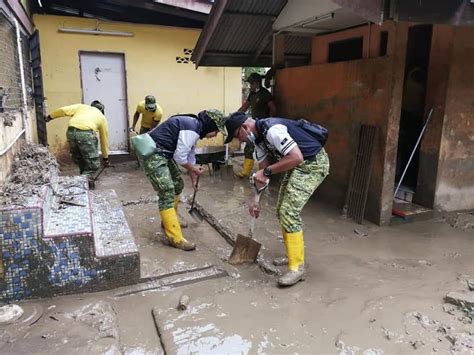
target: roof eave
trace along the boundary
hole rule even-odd
[[[213,35],[219,22],[222,15],[227,4],[227,0],[216,0],[212,8],[203,30],[202,31],[192,55],[191,59],[195,64],[197,69],[201,63],[202,58],[209,43],[209,42]]]

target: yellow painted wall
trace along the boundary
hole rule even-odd
[[[84,29],[95,29],[97,20],[61,16],[35,15],[33,19],[40,35],[44,87],[48,111],[66,105],[81,102],[82,96],[80,77],[79,51],[96,51],[124,53],[125,57],[129,120],[131,124],[136,104],[148,94],[155,95],[164,112],[164,117],[179,113],[196,113],[207,108],[216,108],[229,113],[239,109],[241,102],[241,68],[203,67],[196,70],[194,64],[176,64],[176,57],[184,57],[183,49],[193,49],[201,30],[111,22],[99,22],[99,28],[103,30],[132,32],[134,37],[97,36],[81,34],[58,33],[58,29],[62,27]],[[60,160],[68,159],[68,150],[65,135],[68,119],[60,119],[48,123],[48,139],[50,148]],[[214,139],[200,144],[222,144],[222,136]]]

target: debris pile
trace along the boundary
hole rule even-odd
[[[444,220],[450,224],[453,228],[462,230],[466,231],[470,229],[474,229],[474,211],[468,211],[464,212],[460,212],[450,213],[444,216]]]
[[[46,147],[30,143],[25,143],[15,157],[12,166],[10,175],[8,176],[5,184],[0,192],[0,205],[21,204],[28,198],[39,193],[42,187],[50,183],[52,178],[58,175],[58,164],[56,160],[51,154]]]

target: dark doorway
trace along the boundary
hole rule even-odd
[[[402,98],[402,105],[399,134],[396,173],[396,184],[397,186],[406,167],[422,129],[424,120],[425,103],[427,75],[431,45],[432,31],[432,25],[419,25],[410,27],[408,35],[405,69],[405,74]],[[400,187],[401,196],[409,196],[409,202],[411,202],[411,198],[415,192],[417,182],[419,162],[419,146],[414,154]]]

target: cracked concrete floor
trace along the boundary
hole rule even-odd
[[[156,235],[160,222],[156,203],[124,206],[124,211],[140,249],[143,277],[209,265],[213,265],[227,272],[229,276],[174,288],[164,287],[127,296],[116,296],[130,287],[98,293],[66,296],[21,303],[26,307],[42,309],[43,315],[34,325],[11,326],[1,334],[0,353],[97,353],[152,354],[165,352],[171,354],[206,353],[288,353],[327,354],[466,353],[473,352],[473,326],[459,308],[443,303],[443,297],[450,291],[466,290],[465,278],[474,275],[474,232],[454,229],[442,219],[389,227],[379,227],[369,224],[361,226],[341,217],[339,211],[317,202],[316,197],[304,209],[307,279],[291,288],[277,289],[274,277],[262,273],[255,265],[235,267],[224,262],[231,250],[224,240],[206,223],[197,224],[188,216],[184,207],[180,207],[180,214],[189,224],[184,235],[197,243],[198,250],[186,253],[164,246]],[[249,220],[245,205],[250,189],[247,180],[204,176],[197,200],[235,233],[247,234]],[[151,198],[156,195],[142,172],[129,165],[108,170],[100,179],[97,190],[114,188],[122,201]],[[266,246],[268,258],[284,253],[280,232],[274,213],[277,184],[273,184],[262,200],[264,211],[256,226],[255,236]],[[78,314],[101,302],[109,304],[102,313],[93,312],[100,319],[95,322],[85,321]],[[182,294],[190,296],[189,308],[182,313],[175,308]],[[107,336],[101,336],[100,327],[104,322],[116,330]],[[190,194],[189,179],[185,175],[186,193]]]

